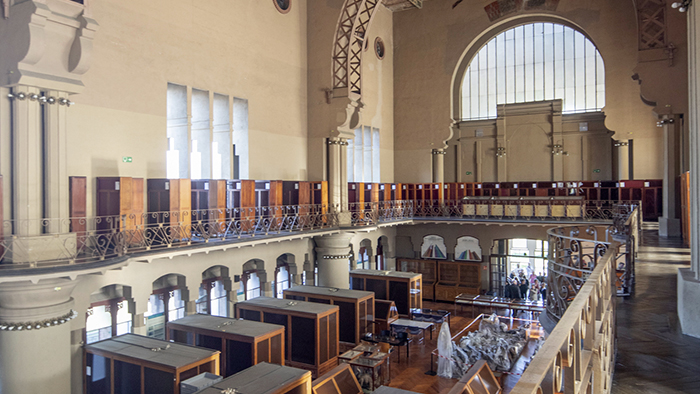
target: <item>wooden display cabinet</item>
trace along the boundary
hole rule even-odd
[[[435,299],[435,284],[437,281],[437,260],[417,260],[400,258],[402,259],[397,259],[397,267],[399,271],[418,273],[422,274],[422,299],[434,301]]]
[[[399,316],[395,303],[393,301],[383,300],[375,300],[375,329],[374,333],[377,334],[381,333],[383,331],[388,331],[391,329],[391,325],[394,321],[398,320]]]
[[[147,184],[148,216],[149,227],[153,228],[157,225],[162,225],[166,227],[165,230],[172,241],[178,241],[182,239],[189,239],[191,236],[192,209],[191,200],[191,180],[187,179],[148,179]],[[156,240],[155,243],[164,243],[167,238],[165,235],[160,240]]]
[[[364,191],[365,187],[365,184],[361,182],[348,182],[348,202],[351,204],[355,203],[356,204],[361,204],[365,202],[365,195]]]
[[[391,300],[395,302],[399,314],[403,316],[409,316],[410,309],[417,308],[422,308],[422,275],[418,273],[393,271],[384,271],[359,269],[350,271],[350,276],[351,288],[354,290],[360,290],[371,291],[375,293],[375,299]]]
[[[284,365],[284,327],[279,325],[200,314],[195,314],[167,323],[167,339],[180,343],[212,349],[220,351],[220,368],[222,376],[227,377],[262,362]]]
[[[310,196],[311,199],[310,204],[315,205],[322,205],[326,210],[329,204],[328,195],[328,181],[313,181],[309,182],[311,191]],[[324,213],[326,212],[324,209]]]
[[[312,394],[311,372],[291,367],[269,364],[264,362],[248,368],[216,383],[209,387],[197,392],[197,394],[210,394],[233,393],[256,394]]]
[[[456,296],[463,293],[472,294],[480,294],[481,288],[481,263],[446,261],[438,261],[438,280],[435,286],[435,297],[436,301],[444,301],[453,302]]]
[[[215,235],[221,231],[220,229],[210,228],[217,223],[222,226],[226,216],[226,184],[224,180],[191,180],[191,190],[192,222],[200,225],[192,228],[208,231]]]
[[[450,390],[448,394],[500,394],[502,391],[498,380],[488,366],[485,360],[479,360],[466,372],[455,386]]]
[[[332,288],[313,286],[295,286],[284,291],[284,298],[286,299],[321,303],[339,306],[339,319],[344,323],[339,326],[339,340],[342,344],[354,346],[360,343],[360,339],[363,334],[373,331],[371,325],[374,318],[374,292]]]
[[[358,381],[349,364],[343,363],[312,382],[313,394],[362,394],[364,393]]]
[[[142,241],[142,234],[144,221],[143,178],[117,177],[97,177],[96,182],[96,216],[101,218],[96,225],[97,230],[102,232],[107,231],[129,232],[130,243],[138,243]]]
[[[84,346],[84,393],[92,394],[180,394],[180,382],[205,372],[219,375],[219,351],[178,344],[133,334],[126,334]]]
[[[308,213],[309,209],[308,205],[311,204],[311,182],[291,181],[282,181],[283,195],[283,204],[290,207],[297,206],[296,211],[299,215],[304,215]],[[289,212],[294,212],[293,210]]]
[[[253,231],[255,227],[256,208],[255,180],[226,180],[226,208],[230,219],[240,221],[240,228],[242,232],[248,232]]]
[[[339,351],[339,306],[300,301],[294,301],[265,297],[258,297],[253,299],[241,302],[235,304],[237,318],[281,325],[285,327],[286,335],[285,364],[312,371],[314,376],[319,376],[334,367],[338,363],[337,359]]]
[[[379,193],[380,189],[378,183],[364,183],[364,201],[367,202],[373,202],[371,203],[379,202]]]

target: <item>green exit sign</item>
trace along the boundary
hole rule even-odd
[[[472,175],[472,172],[471,171],[467,171],[466,174],[467,175]]]
[[[131,163],[133,161],[132,157],[123,157],[122,160],[125,163]]]
[[[593,172],[595,173],[599,173],[602,171],[599,169],[594,169]]]

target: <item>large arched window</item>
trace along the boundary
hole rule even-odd
[[[493,38],[475,55],[463,77],[461,96],[462,120],[472,120],[497,118],[497,105],[559,99],[563,99],[563,113],[573,113],[599,111],[605,106],[605,79],[603,59],[594,44],[580,32],[564,25],[551,23],[531,23],[506,30]]]

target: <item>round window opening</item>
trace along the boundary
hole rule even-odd
[[[385,49],[383,41],[380,37],[377,37],[375,41],[375,52],[377,56],[379,59],[383,59],[385,54]]]
[[[273,2],[278,11],[282,13],[287,13],[290,11],[291,5],[291,0],[273,0]]]

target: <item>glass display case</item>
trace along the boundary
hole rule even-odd
[[[384,271],[359,269],[350,271],[350,282],[352,290],[360,290],[371,291],[375,293],[375,299],[387,300],[394,301],[399,314],[403,316],[408,316],[411,308],[422,308],[422,276],[420,273],[393,271]]]
[[[332,305],[292,300],[279,299],[267,297],[259,297],[240,302],[235,305],[237,318],[281,325],[285,327],[285,364],[291,366],[309,370],[316,376],[321,375],[338,364],[339,342],[339,307]]]
[[[188,316],[167,323],[167,331],[168,339],[180,343],[204,347],[221,351],[221,375],[227,377],[262,362],[284,365],[285,354],[284,349],[284,327],[280,325],[220,317],[202,314]]]
[[[360,339],[363,334],[373,331],[372,323],[374,319],[374,293],[365,291],[342,289],[314,286],[295,286],[291,288],[284,290],[284,298],[294,300],[313,302],[335,305],[339,306],[340,319],[343,323],[339,328],[339,339],[342,345],[348,346],[352,347],[360,343]]]

